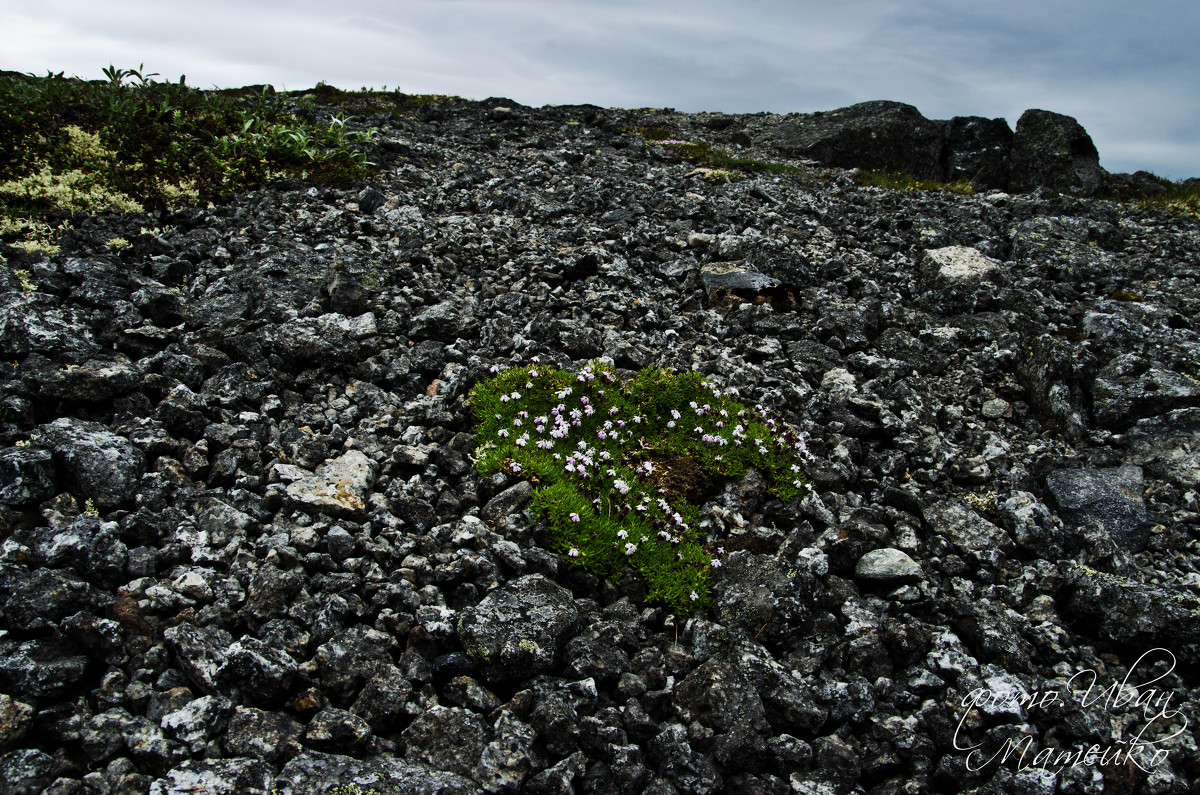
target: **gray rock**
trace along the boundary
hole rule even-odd
[[[1125,466],[1120,468],[1103,470],[1085,469],[1058,470],[1047,475],[1046,484],[1059,514],[1068,527],[1076,530],[1089,525],[1098,525],[1119,545],[1131,552],[1137,552],[1144,548],[1149,538],[1146,509],[1143,500],[1144,485],[1142,468],[1134,466]]]
[[[369,746],[374,737],[373,731],[365,720],[351,712],[327,706],[310,720],[305,729],[305,743],[311,747],[328,752],[363,753]]]
[[[498,680],[527,677],[552,670],[561,649],[577,628],[579,613],[568,590],[538,574],[521,577],[490,593],[477,605],[461,612],[457,625],[458,633],[466,654],[482,666],[490,679]]]
[[[1023,113],[1016,126],[1010,158],[1009,190],[1026,192],[1041,188],[1082,196],[1094,196],[1102,184],[1102,172],[1099,165],[1099,155],[1090,137],[1081,125],[1072,117],[1044,110],[1030,109]]]
[[[934,533],[944,536],[965,552],[980,552],[988,550],[1006,550],[1012,548],[1012,539],[1005,531],[955,500],[942,500],[926,508],[923,513],[923,517]]]
[[[411,760],[383,756],[364,760],[342,755],[313,752],[305,752],[289,761],[275,779],[273,792],[283,795],[324,795],[332,790],[339,791],[343,788],[348,792],[361,791],[419,793],[423,795],[476,795],[480,790],[472,780],[444,770],[416,764]]]
[[[1157,416],[1178,409],[1200,405],[1200,385],[1177,372],[1155,364],[1135,354],[1125,354],[1116,357],[1097,373],[1091,390],[1097,426],[1120,431],[1141,418]]]
[[[71,478],[72,485],[82,497],[93,499],[99,508],[112,508],[133,499],[145,466],[145,456],[125,438],[114,434],[98,423],[70,418],[61,418],[37,428],[33,434],[33,443],[52,450],[60,470]]]
[[[490,522],[498,521],[504,517],[521,511],[531,498],[533,493],[533,486],[527,481],[520,481],[495,496],[486,503],[481,513],[483,519]]]
[[[0,639],[0,686],[6,692],[39,699],[47,698],[52,699],[61,698],[75,689],[81,680],[87,667],[88,659],[65,641],[51,638],[44,638],[18,642]]]
[[[297,504],[310,510],[353,519],[365,517],[366,507],[366,494],[374,480],[374,472],[371,460],[358,450],[350,450],[338,458],[327,461],[310,477],[289,483],[286,494]]]
[[[468,710],[435,706],[422,714],[407,727],[402,734],[408,750],[407,759],[441,771],[476,780],[481,756],[488,743],[489,735],[488,728],[478,716]]]
[[[14,507],[22,507],[48,499],[55,494],[55,469],[51,453],[45,450],[22,447],[11,447],[0,450],[0,503]]]
[[[62,760],[37,749],[18,749],[0,755],[0,779],[3,783],[4,791],[16,795],[33,795],[44,791],[64,771],[65,765]]]
[[[191,793],[202,792],[214,795],[268,795],[271,791],[274,780],[273,772],[270,766],[261,760],[236,758],[232,759],[191,759],[168,771],[165,776],[154,781],[150,790],[150,795],[187,795]]]
[[[262,760],[273,765],[283,764],[301,751],[301,738],[304,730],[295,720],[285,714],[268,712],[253,708],[238,706],[229,721],[228,729],[222,740],[222,745],[227,755],[233,757],[246,757]]]
[[[200,627],[192,624],[182,623],[164,630],[163,638],[178,661],[180,667],[194,685],[203,692],[209,694],[219,694],[225,687],[221,677],[221,669],[225,662],[226,652],[233,643],[228,632],[215,627]]]
[[[1200,409],[1181,409],[1166,416],[1142,419],[1125,436],[1131,462],[1142,466],[1147,474],[1166,480],[1180,487],[1190,488],[1200,481]]]
[[[719,291],[755,294],[779,287],[781,283],[778,279],[768,276],[744,265],[734,262],[712,262],[701,267],[701,281],[711,297]]]
[[[473,301],[448,300],[424,310],[413,319],[411,334],[415,339],[430,339],[450,343],[460,338],[469,338],[479,330],[478,307]]]
[[[487,792],[516,792],[531,773],[545,766],[535,747],[537,733],[533,728],[521,721],[508,710],[503,710],[492,727],[492,739],[483,749],[480,755],[475,777]]]
[[[0,350],[7,360],[21,359],[31,352],[59,358],[64,361],[78,363],[85,361],[95,355],[99,349],[83,311],[75,308],[57,306],[57,300],[41,294],[15,292],[0,295]]]
[[[106,400],[132,391],[140,385],[143,373],[126,360],[92,359],[77,365],[73,364],[53,368],[40,379],[39,385],[45,397],[74,402],[94,402]]]
[[[886,585],[918,581],[923,575],[920,566],[901,550],[891,548],[871,550],[860,558],[855,569],[855,576],[863,580],[880,583]]]

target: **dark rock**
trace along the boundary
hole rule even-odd
[[[941,179],[950,182],[968,182],[978,189],[1005,189],[1009,181],[1009,156],[1014,134],[1005,120],[970,116],[951,118],[946,124],[944,145],[941,163]]]
[[[1094,196],[1101,187],[1102,179],[1098,153],[1089,135],[1074,118],[1045,110],[1031,109],[1023,113],[1016,126],[1010,158],[1009,191],[1027,192],[1040,188],[1081,196]]]
[[[304,730],[295,720],[281,713],[267,712],[257,709],[238,706],[229,721],[228,729],[222,741],[223,748],[230,757],[245,757],[259,759],[273,765],[283,764],[301,751],[301,738]]]
[[[577,627],[579,614],[568,591],[539,574],[522,577],[489,594],[477,605],[462,612],[457,623],[458,635],[467,654],[481,665],[490,679],[500,680],[523,677],[551,670],[562,647]]]
[[[1115,430],[1123,430],[1140,418],[1157,416],[1177,409],[1200,405],[1200,385],[1177,372],[1155,364],[1135,354],[1125,354],[1116,357],[1097,373],[1091,391],[1096,423],[1099,427]]]
[[[144,455],[126,439],[114,434],[98,423],[67,418],[61,418],[35,429],[32,443],[52,450],[60,470],[70,478],[72,487],[83,497],[95,500],[96,505],[102,508],[113,508],[132,499],[145,466]]]
[[[61,698],[74,690],[78,686],[88,667],[88,660],[69,644],[62,640],[45,638],[20,642],[5,639],[0,641],[0,684],[5,692],[20,694],[37,699],[50,698]]]
[[[3,791],[12,795],[32,795],[47,791],[48,786],[65,770],[66,766],[62,760],[37,749],[18,749],[0,755],[0,779],[3,783]]]
[[[55,492],[54,478],[55,472],[52,456],[49,451],[19,447],[11,447],[0,450],[0,503],[14,507],[23,507],[49,499]]]
[[[477,767],[488,741],[489,732],[480,717],[467,710],[435,706],[422,714],[405,729],[402,735],[407,747],[406,758],[412,762],[418,762],[434,769],[477,780]]]
[[[825,164],[849,168],[877,169],[902,172],[926,179],[937,179],[943,143],[943,128],[946,123],[925,119],[915,107],[903,103],[887,101],[870,101],[831,111],[804,115],[781,126],[776,148],[789,157],[815,159]]]
[[[1069,597],[1067,604],[1068,614],[1075,618],[1081,629],[1109,641],[1130,645],[1143,651],[1156,647],[1166,648],[1185,659],[1192,659],[1200,649],[1200,602],[1190,591],[1141,583],[1125,577],[1102,572],[1076,565],[1069,572],[1067,582]]]
[[[1118,544],[1133,553],[1144,548],[1149,538],[1146,509],[1143,500],[1144,485],[1142,468],[1133,466],[1125,466],[1115,469],[1100,470],[1084,469],[1057,470],[1046,477],[1046,484],[1059,514],[1068,527],[1076,531],[1085,526],[1097,525]]]
[[[532,485],[527,481],[521,481],[491,498],[485,505],[481,513],[482,518],[488,521],[496,521],[522,510],[532,496],[533,492]]]

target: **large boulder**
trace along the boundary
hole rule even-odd
[[[1084,128],[1072,117],[1044,110],[1031,109],[1024,112],[1017,124],[1012,146],[1008,190],[1016,192],[1028,192],[1040,188],[1081,196],[1094,196],[1102,185],[1102,172],[1096,147]]]
[[[831,166],[905,172],[921,178],[937,178],[943,143],[943,132],[946,122],[926,119],[914,106],[892,101],[869,101],[832,111],[804,115],[786,121],[781,127],[776,147],[785,156],[812,159]]]
[[[944,147],[942,153],[941,178],[946,181],[966,181],[981,189],[1004,189],[1009,181],[1009,158],[1014,134],[1007,121],[1001,118],[991,119],[973,116],[953,117],[946,125]]]

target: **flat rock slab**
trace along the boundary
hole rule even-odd
[[[857,579],[884,584],[899,584],[921,580],[922,574],[920,566],[901,550],[892,548],[872,550],[861,557],[856,565],[855,574]]]
[[[1134,465],[1111,469],[1078,469],[1058,470],[1047,475],[1046,484],[1061,518],[1067,526],[1076,529],[1092,524],[1101,526],[1115,542],[1129,551],[1136,552],[1144,548],[1149,538],[1146,509],[1143,500],[1144,485],[1142,469]]]
[[[81,497],[93,499],[100,508],[114,507],[133,498],[145,465],[144,454],[127,439],[111,432],[101,424],[72,418],[61,418],[35,429],[32,440],[34,445],[52,450],[56,463],[70,476]]]
[[[413,764],[400,759],[383,757],[361,760],[347,756],[314,752],[306,752],[291,759],[276,778],[274,792],[280,795],[321,795],[335,788],[339,791],[368,793],[373,792],[408,792],[432,795],[469,795],[481,791],[475,782],[455,773]]]
[[[301,506],[312,510],[355,519],[364,516],[366,505],[366,493],[374,479],[371,461],[360,451],[353,450],[321,465],[313,475],[290,483],[287,488],[288,497]]]
[[[477,605],[463,611],[458,622],[459,637],[468,656],[483,666],[491,679],[527,678],[551,669],[561,648],[572,635],[578,624],[579,614],[570,591],[540,575],[530,575],[519,578],[490,593]]]
[[[739,292],[758,292],[779,287],[782,283],[776,279],[739,264],[730,262],[713,262],[703,266],[701,270],[701,280],[709,294],[720,289]]]
[[[950,246],[942,248],[927,250],[924,255],[922,265],[927,277],[937,281],[949,284],[956,283],[978,283],[998,269],[998,263],[984,255],[975,248],[961,246]]]
[[[974,552],[990,549],[1009,549],[1012,545],[1012,539],[1003,529],[985,519],[961,503],[955,500],[943,500],[923,510],[923,517],[935,532],[948,538],[963,551]]]

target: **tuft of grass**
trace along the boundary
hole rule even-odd
[[[970,182],[958,181],[945,183],[932,180],[922,180],[902,172],[893,172],[873,169],[868,171],[860,169],[854,177],[855,184],[867,187],[877,187],[895,190],[936,190],[945,191],[962,195],[973,195],[977,192]]]
[[[646,368],[633,379],[622,383],[609,365],[593,361],[576,374],[535,364],[507,369],[472,390],[468,404],[479,426],[475,463],[481,475],[504,472],[528,479],[536,488],[531,506],[549,524],[554,546],[572,564],[613,579],[631,567],[644,577],[650,597],[681,615],[709,605],[712,570],[722,563],[707,552],[698,509],[722,480],[740,478],[753,468],[765,477],[771,493],[786,502],[812,489],[802,468],[808,451],[800,435],[725,395],[701,375]]]
[[[646,125],[629,131],[642,137],[646,142],[663,147],[683,160],[714,171],[729,172],[735,171],[744,174],[770,174],[794,176],[807,176],[807,171],[792,165],[739,157],[725,150],[717,148],[705,141],[687,141],[678,139],[667,129]]]
[[[343,182],[366,178],[373,173],[361,148],[373,135],[350,131],[342,115],[323,122],[299,118],[269,87],[250,97],[197,90],[180,77],[179,82],[155,82],[153,73],[110,66],[104,70],[107,81],[87,81],[58,74],[5,76],[0,83],[0,199],[0,232],[5,240],[52,251],[53,245],[39,225],[48,213],[57,211],[135,213],[203,203],[283,178],[322,182]]]
[[[1190,217],[1196,220],[1200,220],[1200,185],[1194,184],[1190,186],[1175,185],[1158,195],[1144,198],[1137,200],[1137,205],[1143,209],[1162,209],[1175,215]]]

